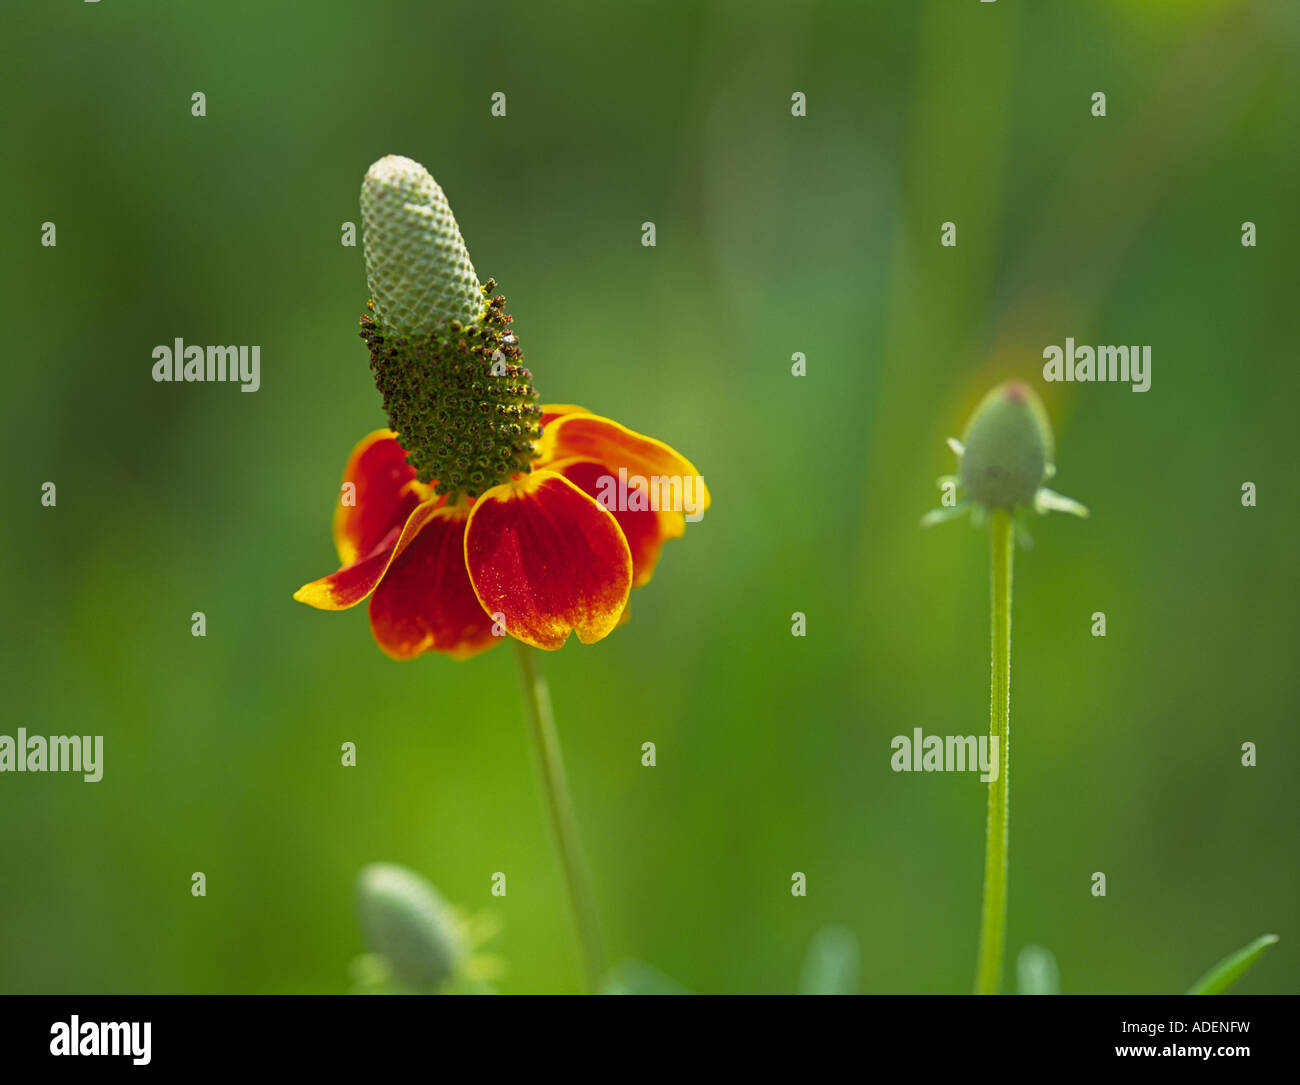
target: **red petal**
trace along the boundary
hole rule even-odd
[[[297,600],[319,609],[338,610],[350,608],[365,599],[378,585],[396,556],[400,555],[444,502],[445,498],[437,497],[417,506],[401,528],[394,526],[385,538],[363,559],[348,565],[334,573],[302,586],[293,596]]]
[[[416,505],[429,496],[428,490],[415,480],[415,471],[406,462],[406,454],[390,430],[377,430],[358,442],[349,457],[343,476],[343,486],[351,483],[356,491],[350,494],[341,486],[336,502],[333,526],[334,541],[342,564],[347,566],[372,553],[394,528],[404,523]],[[354,504],[343,503],[350,496]]]
[[[501,614],[507,632],[521,641],[549,650],[559,649],[572,631],[584,643],[597,642],[618,626],[630,590],[632,565],[629,547],[614,517],[561,475],[551,471],[537,471],[487,491],[472,508],[465,543],[466,560],[477,597],[488,614]]]
[[[378,645],[395,659],[409,659],[429,650],[443,652],[461,660],[483,651],[503,639],[492,635],[493,622],[476,597],[466,569],[464,547],[468,511],[462,507],[443,507],[436,510],[404,551],[394,559],[370,601],[369,610],[372,631]]]
[[[640,587],[650,580],[665,540],[682,536],[684,532],[684,518],[681,512],[617,508],[618,501],[607,503],[601,498],[608,494],[611,471],[603,465],[589,460],[569,460],[553,464],[551,469],[556,470],[611,512],[628,542],[633,564],[632,587]]]

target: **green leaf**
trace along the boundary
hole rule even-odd
[[[823,928],[814,935],[802,968],[799,989],[800,995],[836,995],[857,993],[859,958],[858,942],[853,933],[844,927],[832,925]]]
[[[1052,953],[1044,947],[1030,944],[1022,949],[1017,958],[1017,990],[1020,995],[1055,995],[1060,993],[1059,972],[1057,963]]]
[[[1188,990],[1187,995],[1209,995],[1222,993],[1228,988],[1248,969],[1254,964],[1267,948],[1279,940],[1278,935],[1267,934],[1258,938],[1243,948],[1227,956],[1208,971]]]

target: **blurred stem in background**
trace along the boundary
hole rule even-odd
[[[535,649],[519,641],[515,641],[521,683],[529,717],[530,729],[549,812],[583,950],[588,992],[595,993],[605,972],[605,958],[593,892],[577,832],[572,800],[569,790],[547,684],[536,668]]]
[[[1007,871],[1008,867],[1007,843],[1009,812],[1009,733],[1011,602],[1013,566],[1013,525],[1011,511],[996,508],[991,514],[990,535],[990,565],[992,620],[990,735],[998,741],[1000,764],[999,777],[989,783],[985,870],[980,940],[975,988],[976,994],[995,994],[999,991],[1005,932]]]

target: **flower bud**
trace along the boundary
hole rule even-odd
[[[362,933],[368,948],[388,960],[395,979],[406,988],[430,990],[440,987],[453,977],[466,956],[468,947],[459,923],[448,905],[430,883],[408,868],[392,863],[375,863],[363,868],[357,882],[357,905]]]
[[[1020,381],[1010,381],[997,386],[985,396],[973,414],[964,434],[960,471],[963,488],[973,501],[989,509],[1010,509],[1020,504],[1033,505],[1040,486],[1053,472],[1053,440],[1049,420],[1041,401],[1030,387]]]

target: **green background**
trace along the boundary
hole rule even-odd
[[[633,620],[602,643],[544,657],[612,958],[639,957],[697,992],[789,992],[814,932],[841,923],[860,940],[862,992],[965,992],[974,972],[986,790],[970,775],[892,773],[892,735],[980,733],[988,708],[987,536],[965,522],[919,530],[953,458],[944,445],[989,384],[1020,375],[1041,391],[1057,429],[1059,489],[1091,506],[1093,519],[1042,518],[1016,561],[1009,950],[1040,942],[1057,954],[1065,992],[1178,992],[1220,956],[1268,930],[1283,938],[1237,989],[1274,993],[1297,989],[1297,598],[1295,468],[1300,10],[1278,2],[756,4],[67,3],[26,4],[5,16],[6,168],[0,176],[6,316],[4,733],[103,734],[106,776],[94,786],[65,775],[0,775],[0,990],[12,992],[329,992],[346,990],[348,961],[362,950],[351,893],[360,866],[384,858],[416,867],[463,910],[497,915],[505,992],[575,991],[581,973],[507,648],[470,661],[390,662],[372,643],[363,610],[325,615],[291,601],[298,585],[335,568],[328,523],[347,451],[384,420],[355,325],[366,296],[361,251],[339,244],[367,164],[389,152],[423,161],[447,190],[480,274],[498,278],[544,401],[579,403],[679,447],[706,476],[715,502],[633,599]],[[1043,384],[1041,351],[1065,340],[1153,345],[1153,387]],[[153,384],[151,349],[178,336],[197,344],[260,344],[263,386]],[[358,767],[340,767],[341,742],[358,743]],[[658,767],[640,766],[641,742],[657,742]],[[957,223],[958,247],[939,246],[942,222]],[[494,871],[507,872],[508,897],[489,896]],[[191,872],[206,872],[207,898],[190,896]],[[657,223],[657,248],[640,245],[641,222]],[[1239,244],[1245,220],[1258,224],[1258,248]],[[1108,117],[1089,115],[1095,90],[1108,94]],[[45,480],[57,482],[57,508],[39,505]],[[792,612],[807,613],[807,638],[791,637]],[[1258,744],[1258,767],[1240,766],[1244,741]]]

